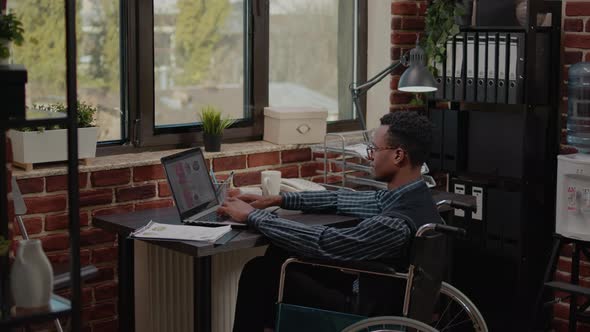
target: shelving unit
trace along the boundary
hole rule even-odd
[[[465,85],[451,85],[452,92],[430,102],[427,111],[434,121],[444,125],[433,154],[438,161],[430,163],[441,167],[436,169],[450,174],[449,190],[469,194],[481,193],[483,203],[480,207],[483,220],[474,220],[468,223],[460,216],[453,217],[453,224],[468,229],[469,241],[455,241],[451,283],[473,300],[482,312],[491,331],[521,331],[528,330],[535,297],[542,284],[543,272],[548,256],[554,224],[556,157],[559,151],[560,123],[559,100],[561,75],[560,56],[561,1],[528,0],[529,22],[536,22],[537,13],[551,13],[552,27],[540,27],[533,23],[523,27],[474,27],[462,29],[461,35],[465,38],[469,35],[523,35],[524,41],[522,96],[510,104],[504,97],[499,101],[486,98],[467,100]],[[435,109],[436,101],[451,101],[449,109]],[[507,50],[505,54],[496,53],[496,58],[492,59],[497,64],[501,56],[509,57],[511,51]],[[467,79],[463,68],[459,84]],[[443,120],[447,115],[453,126]],[[496,89],[509,89],[506,84]],[[467,56],[467,50],[463,49],[463,56]],[[504,79],[508,82],[508,70]]]
[[[65,0],[66,32],[66,77],[68,111],[66,118],[54,119],[43,119],[29,120],[25,119],[24,102],[24,83],[19,87],[5,80],[0,79],[2,91],[18,91],[22,88],[22,93],[9,94],[3,97],[14,98],[10,101],[4,100],[9,105],[14,105],[13,100],[23,108],[0,111],[0,166],[0,221],[0,235],[7,239],[9,238],[9,224],[13,221],[8,219],[8,182],[6,164],[6,133],[8,129],[26,126],[37,126],[61,124],[66,124],[68,131],[67,139],[68,159],[68,190],[70,261],[71,300],[52,295],[50,309],[46,312],[27,315],[16,315],[11,312],[9,281],[9,261],[7,256],[0,257],[0,330],[4,331],[34,323],[48,322],[58,317],[70,317],[70,330],[79,332],[81,328],[81,286],[80,263],[79,197],[77,118],[76,112],[77,90],[76,67],[77,63],[75,26],[76,18],[75,0]],[[16,70],[23,69],[22,65],[0,66],[0,74],[5,78]]]

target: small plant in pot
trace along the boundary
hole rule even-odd
[[[44,126],[40,127],[26,127],[15,130],[10,130],[7,135],[11,138],[13,150],[13,165],[29,170],[32,169],[33,164],[38,163],[62,161],[67,160],[67,131],[65,126]],[[96,157],[96,146],[98,135],[98,127],[94,127],[94,119],[97,109],[93,106],[83,102],[77,102],[77,109],[78,135],[78,158],[85,160]],[[67,111],[67,107],[62,104],[58,103],[47,105],[35,105],[27,111],[27,118],[46,118],[63,117]]]
[[[221,147],[221,142],[224,130],[232,125],[234,121],[226,117],[222,117],[222,112],[218,108],[211,106],[206,106],[201,109],[199,115],[202,123],[205,151],[210,152],[219,152]]]
[[[7,65],[10,57],[10,47],[11,43],[21,46],[24,40],[23,36],[24,32],[21,21],[16,17],[14,13],[11,12],[6,14],[0,14],[0,65]]]

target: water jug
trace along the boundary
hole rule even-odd
[[[567,129],[567,143],[577,148],[580,153],[590,153],[590,62],[582,62],[571,66],[568,75],[568,106]]]

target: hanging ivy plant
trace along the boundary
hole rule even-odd
[[[425,33],[426,37],[423,41],[422,47],[425,49],[428,59],[428,67],[435,76],[439,74],[436,70],[434,63],[442,63],[445,58],[446,42],[452,37],[460,32],[459,26],[456,22],[455,18],[463,15],[465,11],[463,5],[452,0],[434,0],[429,6],[426,13],[425,24]]]
[[[9,240],[5,240],[3,236],[0,236],[0,256],[5,256],[8,252],[10,247],[11,241]]]

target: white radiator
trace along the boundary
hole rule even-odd
[[[195,324],[193,296],[193,262],[192,257],[141,241],[135,241],[135,322],[137,331],[156,332],[193,332]],[[212,257],[211,272],[211,290],[212,332],[228,332],[232,330],[239,278],[243,265],[252,258],[264,253],[265,247],[218,254]]]

